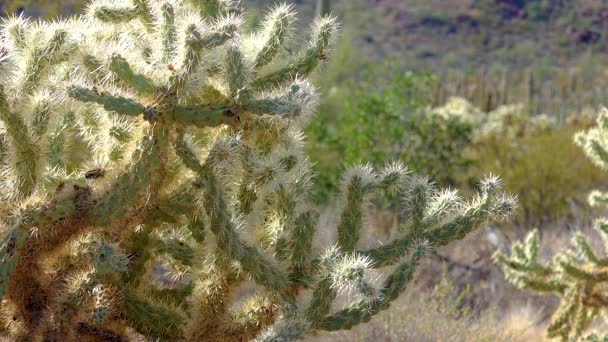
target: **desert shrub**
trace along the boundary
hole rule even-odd
[[[517,194],[520,204],[520,216],[518,220],[523,226],[531,226],[542,225],[573,214],[571,204],[580,205],[586,192],[602,181],[602,174],[586,159],[580,153],[568,138],[572,136],[576,128],[567,126],[541,133],[519,137],[507,143],[505,137],[501,135],[490,136],[479,141],[475,148],[476,163],[472,169],[474,173],[491,172],[501,176],[506,186]],[[470,179],[475,180],[474,176]]]
[[[572,246],[554,255],[550,261],[544,263],[539,258],[539,233],[537,229],[528,234],[525,240],[513,244],[511,255],[507,256],[498,250],[494,258],[502,267],[508,280],[518,287],[540,292],[555,293],[561,298],[560,307],[554,312],[547,330],[548,338],[559,338],[564,341],[575,341],[582,337],[593,325],[597,318],[604,317],[608,306],[608,258],[605,254],[608,249],[608,219],[600,218],[595,223],[594,227],[600,239],[592,239],[580,231],[573,235]],[[584,154],[603,170],[608,169],[608,110],[604,109],[597,118],[598,127],[578,133],[575,138],[578,145],[583,148]],[[608,197],[606,193],[595,190],[589,194],[589,205],[605,207]],[[605,340],[608,336],[603,337],[593,334],[584,339],[591,341]],[[601,249],[594,249],[594,245],[602,245]]]
[[[469,161],[460,153],[469,144],[471,137],[471,126],[457,118],[428,115],[423,109],[429,104],[428,90],[433,80],[431,74],[416,72],[404,72],[393,78],[391,82],[381,91],[373,91],[373,81],[365,82],[345,98],[345,112],[321,116],[312,122],[307,131],[312,141],[310,152],[314,151],[316,158],[312,160],[316,165],[320,186],[317,190],[317,198],[323,200],[327,198],[327,194],[335,190],[338,185],[332,180],[349,164],[365,160],[374,165],[382,165],[386,160],[403,161],[412,171],[426,174],[433,181],[443,185],[457,185],[457,176],[469,165]]]
[[[520,214],[518,221],[524,226],[538,226],[572,214],[572,206],[581,203],[585,194],[603,180],[602,173],[588,161],[571,142],[570,138],[580,127],[584,127],[586,121],[574,117],[565,124],[559,126],[556,121],[544,115],[529,116],[522,105],[509,105],[501,106],[488,113],[484,113],[462,98],[452,98],[444,106],[433,109],[432,113],[445,117],[457,117],[473,125],[473,143],[469,150],[474,161],[469,170],[469,180],[474,184],[479,174],[490,173],[500,175],[507,187],[517,194],[520,204]]]
[[[440,190],[395,162],[379,168],[360,166],[348,167],[339,181],[337,238],[332,244],[316,245],[318,208],[310,201],[311,167],[305,152],[302,129],[314,111],[319,96],[307,77],[325,61],[338,26],[335,19],[326,15],[313,21],[308,41],[298,44],[300,51],[286,49],[294,35],[294,7],[282,4],[269,10],[260,31],[243,31],[238,1],[220,0],[200,1],[96,0],[82,16],[49,22],[13,17],[3,23],[0,56],[0,146],[2,150],[0,188],[0,334],[14,340],[74,341],[90,339],[124,341],[130,331],[157,341],[292,341],[319,331],[345,330],[366,322],[389,307],[409,285],[421,260],[435,249],[463,237],[486,221],[511,215],[515,200],[501,192],[498,178],[487,177],[471,200],[464,200],[455,190]],[[393,240],[366,248],[360,246],[365,210],[372,198],[385,194],[398,198],[400,225]],[[235,294],[249,285],[254,290],[238,298]]]

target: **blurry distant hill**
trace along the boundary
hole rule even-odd
[[[589,48],[599,52],[608,52],[608,2],[603,0],[390,0],[356,1],[340,1],[341,5],[350,10],[346,16],[354,16],[349,22],[356,21],[358,15],[366,17],[361,23],[366,23],[362,39],[375,46],[375,52],[381,55],[391,54],[397,51],[420,63],[439,68],[451,67],[464,68],[474,65],[499,63],[511,66],[528,66],[532,63],[550,61],[555,64],[568,64]]]
[[[409,60],[434,68],[453,67],[461,68],[473,65],[499,63],[512,66],[527,65],[534,61],[550,59],[553,63],[567,63],[589,47],[599,52],[608,52],[608,2],[600,0],[371,0],[329,0],[333,12],[341,17],[347,28],[352,28],[354,39],[358,39],[361,45],[370,45],[372,54],[380,57],[397,53],[407,56]],[[23,12],[29,16],[53,17],[58,14],[67,15],[76,12],[86,4],[86,0],[0,0],[0,12]],[[312,16],[316,0],[292,0],[303,16]],[[265,0],[243,0],[248,7],[259,10],[258,15],[269,5],[281,1]],[[254,24],[260,18],[252,18]]]

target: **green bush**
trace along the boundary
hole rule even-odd
[[[453,185],[458,183],[458,176],[471,162],[461,154],[471,140],[471,126],[458,118],[445,118],[440,116],[427,114],[424,109],[429,103],[429,90],[435,79],[430,74],[423,72],[402,72],[391,79],[387,86],[378,90],[373,89],[375,80],[367,80],[362,82],[345,98],[344,111],[333,115],[321,115],[309,125],[307,132],[312,142],[309,150],[313,153],[319,180],[316,192],[318,201],[327,199],[327,194],[336,189],[335,176],[343,170],[344,165],[365,160],[375,165],[381,164],[388,160],[401,161],[413,171],[427,174],[433,181],[443,185]]]
[[[501,250],[495,254],[495,260],[503,267],[506,278],[516,286],[538,292],[553,293],[560,297],[560,305],[551,317],[551,321],[547,328],[547,337],[552,338],[559,338],[563,341],[577,341],[594,326],[595,321],[602,319],[606,323],[606,310],[608,306],[608,257],[605,252],[608,247],[608,219],[604,217],[596,220],[594,227],[598,237],[592,239],[581,231],[576,232],[572,239],[572,245],[555,254],[547,263],[539,257],[540,237],[538,230],[531,231],[525,240],[513,244],[511,254],[506,256]],[[582,149],[585,155],[595,164],[605,171],[608,166],[608,111],[603,109],[597,119],[597,127],[576,134],[575,141]],[[608,201],[608,193],[596,190],[589,194],[589,205],[605,208]],[[607,341],[608,337],[603,331],[604,337],[593,334],[584,339],[588,341]]]
[[[469,168],[468,180],[472,185],[476,183],[478,175],[492,173],[499,175],[503,180],[506,186],[518,195],[521,207],[519,221],[525,226],[535,226],[554,221],[572,213],[570,204],[582,202],[585,193],[596,186],[603,178],[601,174],[578,150],[571,142],[570,138],[576,130],[586,126],[588,119],[581,115],[573,116],[564,124],[560,126],[556,121],[545,115],[530,116],[523,105],[503,105],[488,113],[483,112],[464,99],[455,97],[449,99],[445,105],[432,110],[433,114],[446,118],[458,118],[473,125],[473,142],[469,147],[470,158],[475,161]]]
[[[577,203],[582,203],[586,192],[590,190],[603,179],[602,173],[588,161],[571,142],[571,137],[578,128],[566,126],[556,129],[530,135],[519,136],[508,142],[504,136],[498,135],[489,136],[479,141],[474,148],[477,163],[472,169],[473,175],[485,172],[490,172],[501,176],[506,187],[512,190],[518,197],[520,205],[519,222],[526,226],[538,226],[555,220],[571,214],[569,203],[573,200]]]

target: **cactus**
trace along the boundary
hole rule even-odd
[[[497,178],[488,178],[475,198],[463,202],[455,192],[437,190],[423,178],[410,175],[404,167],[394,163],[379,171],[366,166],[353,167],[342,177],[337,244],[323,247],[318,244],[318,210],[308,198],[312,171],[305,153],[301,128],[313,113],[318,95],[306,77],[323,63],[338,26],[332,17],[318,17],[312,24],[311,35],[298,54],[293,47],[294,8],[283,4],[271,9],[261,32],[241,32],[238,2],[229,0],[167,1],[139,0],[95,0],[82,16],[48,23],[12,16],[3,23],[0,56],[1,237],[0,248],[0,333],[14,340],[126,340],[136,333],[156,340],[217,341],[292,341],[317,331],[349,329],[388,308],[409,284],[419,263],[432,249],[461,238],[488,219],[500,218],[512,212],[514,200],[501,194]],[[375,248],[363,249],[360,242],[366,207],[372,198],[386,191],[402,199],[402,229],[395,240]],[[236,291],[249,283],[257,291],[238,298]],[[382,282],[376,275],[381,268],[390,272]],[[342,309],[335,305],[343,296],[347,299]]]
[[[540,292],[556,293],[561,299],[561,304],[553,315],[547,330],[548,338],[559,338],[564,341],[573,341],[582,338],[597,317],[607,318],[606,314],[608,307],[608,256],[603,256],[592,247],[591,240],[580,231],[573,234],[572,247],[554,255],[550,261],[543,264],[539,259],[539,230],[532,230],[524,240],[513,244],[511,255],[507,256],[499,250],[495,253],[495,261],[502,266],[508,280],[518,287]],[[608,169],[608,109],[604,109],[598,114],[597,127],[576,134],[574,142],[582,148],[587,157],[602,169]],[[604,249],[608,251],[608,218],[600,218],[595,221],[594,228],[600,236]],[[589,196],[588,201],[591,206],[606,206],[608,194],[594,190]],[[607,338],[592,334],[583,338],[589,341],[599,341]]]

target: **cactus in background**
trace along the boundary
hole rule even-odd
[[[496,262],[502,266],[507,279],[518,287],[535,291],[555,293],[561,297],[561,305],[553,315],[547,330],[548,338],[560,338],[565,341],[578,340],[592,324],[595,319],[600,316],[607,320],[608,306],[608,256],[601,256],[592,246],[591,240],[580,231],[575,233],[572,240],[573,247],[557,254],[548,262],[544,264],[539,261],[539,232],[535,230],[530,232],[524,241],[515,243],[512,247],[512,252],[509,257],[498,251],[495,255]],[[579,132],[575,137],[575,142],[596,165],[603,169],[608,169],[608,109],[603,109],[597,117],[598,126],[585,132]],[[603,249],[608,252],[608,218],[601,218],[596,220],[594,227],[601,239]],[[592,191],[588,200],[591,206],[605,206],[608,202],[608,194],[598,191]],[[607,337],[601,338],[593,334],[584,338],[589,341],[605,341]]]
[[[318,17],[313,23],[310,37],[299,54],[288,53],[293,37],[294,9],[284,4],[271,9],[261,32],[241,32],[238,2],[226,0],[168,1],[138,0],[95,0],[82,17],[48,23],[13,17],[3,22],[0,61],[0,150],[1,180],[0,306],[1,333],[15,340],[37,339],[67,341],[81,339],[124,341],[135,333],[158,340],[216,341],[293,341],[316,331],[349,329],[388,308],[409,284],[418,264],[432,249],[461,238],[488,219],[501,218],[513,211],[513,199],[500,193],[498,179],[490,177],[481,186],[480,193],[470,201],[462,201],[456,192],[437,190],[423,178],[411,175],[400,165],[390,165],[378,172],[366,166],[352,167],[341,179],[341,208],[336,245],[319,247],[317,210],[308,199],[311,176],[300,129],[313,113],[318,96],[306,77],[323,62],[338,25],[332,17]],[[365,221],[365,210],[372,197],[386,191],[402,198],[402,230],[398,239],[374,248],[361,248],[361,231]],[[238,297],[237,291],[249,284],[257,291]],[[378,268],[389,271],[388,277],[378,278]]]

